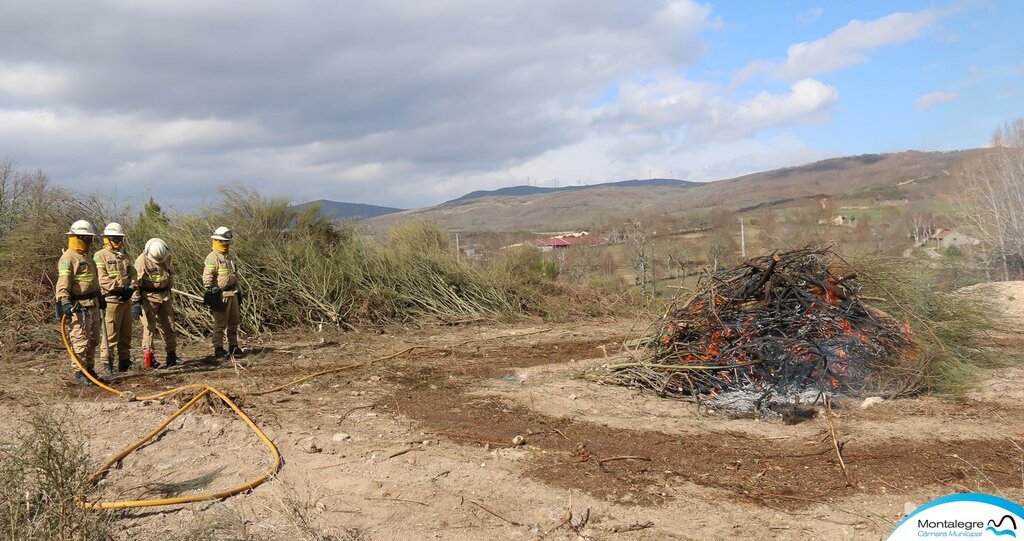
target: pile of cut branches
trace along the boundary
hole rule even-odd
[[[799,402],[802,398],[829,395],[860,396],[875,383],[881,370],[913,361],[918,348],[908,325],[862,302],[857,276],[855,272],[845,272],[840,258],[829,249],[809,248],[755,257],[731,269],[709,273],[701,281],[694,293],[673,306],[642,342],[647,345],[637,353],[635,361],[609,366],[613,382],[653,391],[660,395],[704,401],[742,395],[749,409],[761,410],[768,402]]]

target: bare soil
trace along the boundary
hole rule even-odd
[[[698,411],[694,406],[580,378],[586,368],[622,357],[621,344],[632,322],[610,320],[555,326],[536,324],[436,327],[383,333],[290,333],[247,344],[252,353],[236,365],[209,361],[206,344],[186,344],[184,368],[131,373],[115,385],[142,394],[193,382],[207,382],[231,394],[278,445],[286,461],[278,476],[248,494],[213,503],[124,511],[116,518],[124,539],[202,538],[214,530],[258,538],[316,539],[316,532],[329,532],[341,539],[695,539],[718,538],[794,539],[877,539],[886,535],[910,508],[951,492],[978,491],[1024,500],[1024,391],[1019,386],[1024,368],[1001,369],[965,400],[926,398],[884,401],[863,409],[858,401],[835,405],[832,423],[855,487],[842,474],[833,445],[825,414],[798,425],[723,417]],[[203,490],[231,487],[255,476],[270,462],[265,448],[229,410],[212,401],[176,420],[158,440],[133,453],[101,483],[105,498],[157,497],[184,483],[207,484]],[[71,384],[67,357],[57,352],[8,362],[13,385],[0,394],[0,432],[8,433],[35,408],[58,408],[82,427],[97,463],[147,433],[189,396],[149,403],[126,402],[103,392]],[[320,370],[378,359],[413,345],[431,346],[406,355],[315,378],[287,390],[261,395],[250,394]]]

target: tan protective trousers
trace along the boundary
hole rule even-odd
[[[176,337],[174,329],[174,319],[173,306],[170,300],[163,302],[153,302],[145,299],[142,303],[143,309],[143,331],[142,348],[147,349],[152,349],[157,326],[159,323],[159,331],[164,340],[166,352],[176,351]]]
[[[73,312],[69,317],[68,332],[68,337],[73,350],[87,370],[93,371],[96,351],[100,341],[100,319],[98,308],[94,307]]]
[[[101,357],[104,361],[115,358],[110,353],[111,349],[116,346],[117,354],[116,360],[130,360],[130,347],[132,335],[132,320],[130,311],[131,305],[127,302],[112,302],[108,301],[105,313],[105,323],[107,338],[107,343],[101,343]]]
[[[227,336],[227,340],[229,348],[237,346],[237,331],[240,319],[240,314],[237,296],[233,295],[223,297],[225,308],[220,311],[212,311],[214,320],[214,329],[212,337],[212,345],[216,348],[222,348],[224,344],[225,329]]]

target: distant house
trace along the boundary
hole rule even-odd
[[[460,254],[468,260],[476,260],[480,258],[480,255],[476,247],[470,246],[465,247],[460,247]]]
[[[819,225],[848,226],[852,226],[855,220],[852,216],[842,215],[834,215],[827,219],[821,219],[818,221]]]
[[[935,230],[929,238],[929,240],[934,241],[936,248],[942,249],[952,247],[974,246],[981,242],[977,239],[970,237],[952,229],[939,228]]]
[[[543,251],[562,250],[577,246],[591,246],[608,244],[608,239],[592,235],[585,231],[576,233],[568,233],[551,237],[541,238],[504,247],[510,248],[522,245],[532,246],[540,249]]]

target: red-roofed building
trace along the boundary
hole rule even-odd
[[[558,250],[565,249],[575,246],[588,246],[603,245],[608,243],[607,239],[602,237],[592,236],[585,232],[561,235],[533,240],[525,244],[539,248],[544,251]]]

